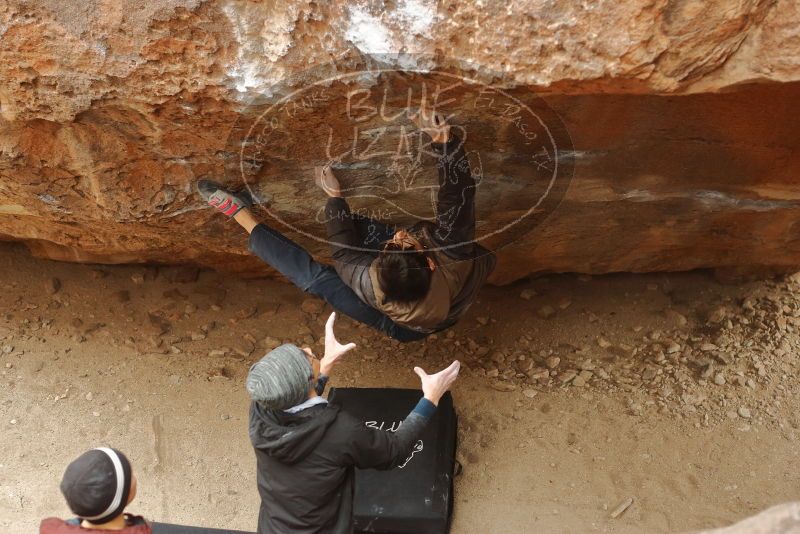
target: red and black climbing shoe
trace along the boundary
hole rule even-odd
[[[230,192],[225,189],[219,184],[215,182],[207,180],[201,180],[197,182],[197,190],[201,197],[210,205],[229,217],[233,217],[244,208],[248,208],[252,205],[252,201],[247,193],[243,192],[235,193]]]

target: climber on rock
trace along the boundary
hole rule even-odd
[[[335,309],[400,341],[415,341],[452,326],[464,315],[494,267],[495,256],[475,242],[475,183],[461,138],[450,133],[450,127],[439,112],[423,108],[411,118],[423,132],[431,137],[431,147],[438,157],[439,187],[437,197],[435,222],[422,221],[407,229],[396,229],[380,222],[353,214],[342,195],[339,183],[330,167],[315,168],[315,181],[329,197],[325,209],[328,240],[331,244],[334,268],[318,263],[301,247],[280,233],[257,220],[249,208],[252,202],[247,194],[230,192],[213,182],[202,180],[198,183],[198,191],[208,204],[232,218],[250,233],[249,246],[252,252],[281,273],[301,289],[325,300]]]

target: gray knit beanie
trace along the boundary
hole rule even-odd
[[[284,344],[272,350],[258,362],[251,366],[247,379],[246,388],[253,401],[257,402],[265,408],[272,410],[284,410],[300,404],[307,400],[313,369],[306,353],[298,347],[292,344]]]

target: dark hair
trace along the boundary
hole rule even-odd
[[[376,264],[378,283],[387,301],[412,302],[422,299],[427,293],[430,286],[432,273],[429,267],[426,255],[422,252],[412,251],[400,251],[390,246],[379,254]]]

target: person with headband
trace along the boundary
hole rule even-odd
[[[251,367],[245,384],[251,399],[249,419],[249,435],[257,460],[257,483],[261,501],[257,534],[309,534],[313,533],[348,534],[353,532],[353,504],[355,468],[391,469],[400,465],[408,458],[416,441],[435,411],[439,401],[459,375],[460,363],[456,361],[439,373],[428,375],[419,367],[413,368],[421,381],[423,397],[394,433],[370,428],[321,396],[331,369],[345,353],[356,347],[353,343],[342,345],[336,340],[333,329],[336,314],[332,313],[326,324],[324,357],[319,361],[310,349],[288,344],[280,345]]]
[[[61,482],[60,488],[70,509],[77,517],[66,521],[58,518],[50,518],[43,520],[40,526],[40,534],[77,534],[89,531],[113,531],[123,534],[151,534],[151,527],[143,518],[124,513],[125,508],[132,502],[136,495],[137,483],[129,461],[119,450],[105,447],[100,447],[86,452],[68,465]]]
[[[375,220],[353,214],[342,194],[339,182],[329,166],[315,168],[315,180],[328,196],[325,211],[328,239],[332,248],[333,269],[315,261],[307,251],[274,229],[257,220],[250,209],[253,202],[246,192],[234,193],[211,181],[200,180],[196,188],[206,202],[237,222],[250,234],[249,243],[250,250],[301,289],[325,300],[335,309],[402,342],[415,341],[452,326],[463,316],[474,301],[495,265],[495,255],[475,242],[475,204],[476,182],[472,174],[462,139],[451,133],[451,128],[441,114],[424,107],[411,118],[421,130],[431,138],[430,148],[438,157],[438,187],[435,222],[422,221],[408,229],[397,229]]]

